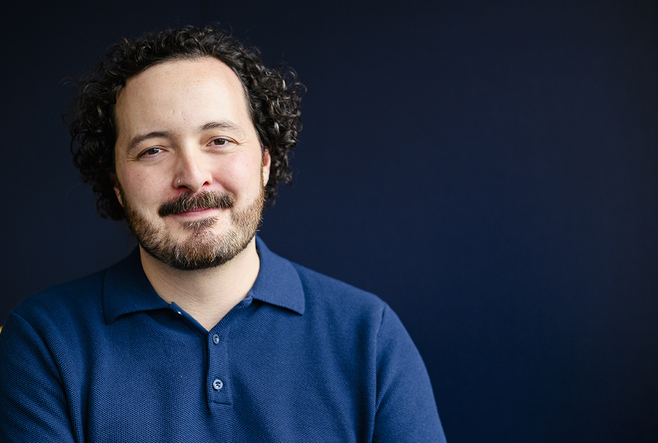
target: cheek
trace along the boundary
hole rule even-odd
[[[252,192],[252,188],[259,187],[261,171],[261,161],[259,157],[254,158],[254,156],[239,158],[237,157],[228,162],[223,162],[214,169],[214,180],[223,187],[232,192]]]
[[[121,185],[125,198],[129,200],[130,204],[133,208],[147,208],[151,206],[159,204],[158,196],[161,192],[163,180],[151,175],[145,174],[140,171],[122,171],[123,173],[118,172],[118,180]]]

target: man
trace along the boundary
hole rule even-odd
[[[186,27],[119,43],[81,85],[70,129],[79,146],[73,160],[99,197],[100,214],[127,221],[140,246],[132,255],[106,270],[27,298],[10,316],[0,336],[0,441],[15,442],[385,442],[441,442],[444,438],[426,371],[419,355],[398,318],[384,302],[374,296],[296,265],[270,252],[256,235],[264,202],[274,196],[277,184],[289,178],[287,153],[295,147],[300,126],[299,102],[304,90],[293,71],[266,69],[257,51],[216,29]]]

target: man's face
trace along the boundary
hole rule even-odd
[[[253,238],[260,223],[263,204],[263,188],[269,177],[270,157],[267,149],[263,152],[254,126],[249,116],[245,94],[240,81],[231,69],[213,57],[194,60],[169,61],[151,67],[129,80],[119,94],[115,108],[117,139],[115,147],[116,177],[115,192],[126,213],[128,223],[143,249],[158,260],[179,269],[200,269],[223,264],[244,250]]]

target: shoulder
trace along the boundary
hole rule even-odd
[[[323,325],[341,327],[366,322],[371,326],[378,326],[385,310],[390,309],[386,303],[373,294],[290,261],[270,251],[262,240],[257,237],[257,245],[261,260],[261,267],[259,275],[252,289],[257,298],[263,301],[290,309],[304,317],[305,321],[316,327]]]
[[[69,330],[76,327],[84,329],[106,323],[105,314],[108,299],[113,299],[125,292],[131,287],[136,286],[141,289],[139,276],[143,274],[139,261],[138,250],[134,251],[122,260],[107,268],[89,275],[61,284],[52,287],[28,297],[15,308],[10,315],[20,318],[31,325],[37,325],[49,329],[54,326],[61,330]]]
[[[94,307],[100,308],[102,304],[102,294],[104,278],[108,269],[105,269],[78,279],[51,287],[43,291],[30,295],[15,308],[12,314],[20,317],[29,323],[34,325],[44,322],[52,321],[60,323],[74,316],[87,312]]]
[[[342,306],[350,306],[356,309],[369,309],[382,310],[387,306],[385,302],[377,296],[371,293],[355,287],[349,284],[317,272],[295,263],[291,263],[298,274],[306,295],[308,299],[336,304]]]
[[[292,263],[299,276],[303,288],[308,318],[316,327],[323,328],[332,331],[343,331],[345,337],[351,337],[356,340],[366,340],[373,344],[379,341],[383,333],[385,336],[393,335],[406,341],[407,334],[399,318],[388,304],[376,295],[297,264]]]
[[[101,271],[45,290],[29,296],[10,313],[0,335],[0,353],[8,358],[0,365],[0,372],[4,377],[8,374],[20,374],[25,377],[29,377],[30,368],[37,368],[54,379],[58,379],[62,363],[66,366],[84,361],[84,355],[80,351],[95,335],[93,326],[102,324],[102,291],[105,271]]]

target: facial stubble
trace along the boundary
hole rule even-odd
[[[247,247],[255,235],[261,223],[264,200],[264,189],[262,175],[259,196],[244,209],[232,212],[230,216],[231,223],[223,233],[215,234],[210,229],[219,221],[217,216],[179,223],[181,230],[189,232],[186,238],[177,241],[167,226],[158,227],[135,209],[119,183],[118,187],[124,207],[127,223],[142,248],[157,260],[176,269],[183,270],[199,270],[223,265],[234,258]],[[159,216],[163,218],[173,214],[196,208],[228,210],[234,206],[235,200],[231,194],[206,192],[197,196],[184,195],[163,204],[159,209]]]

